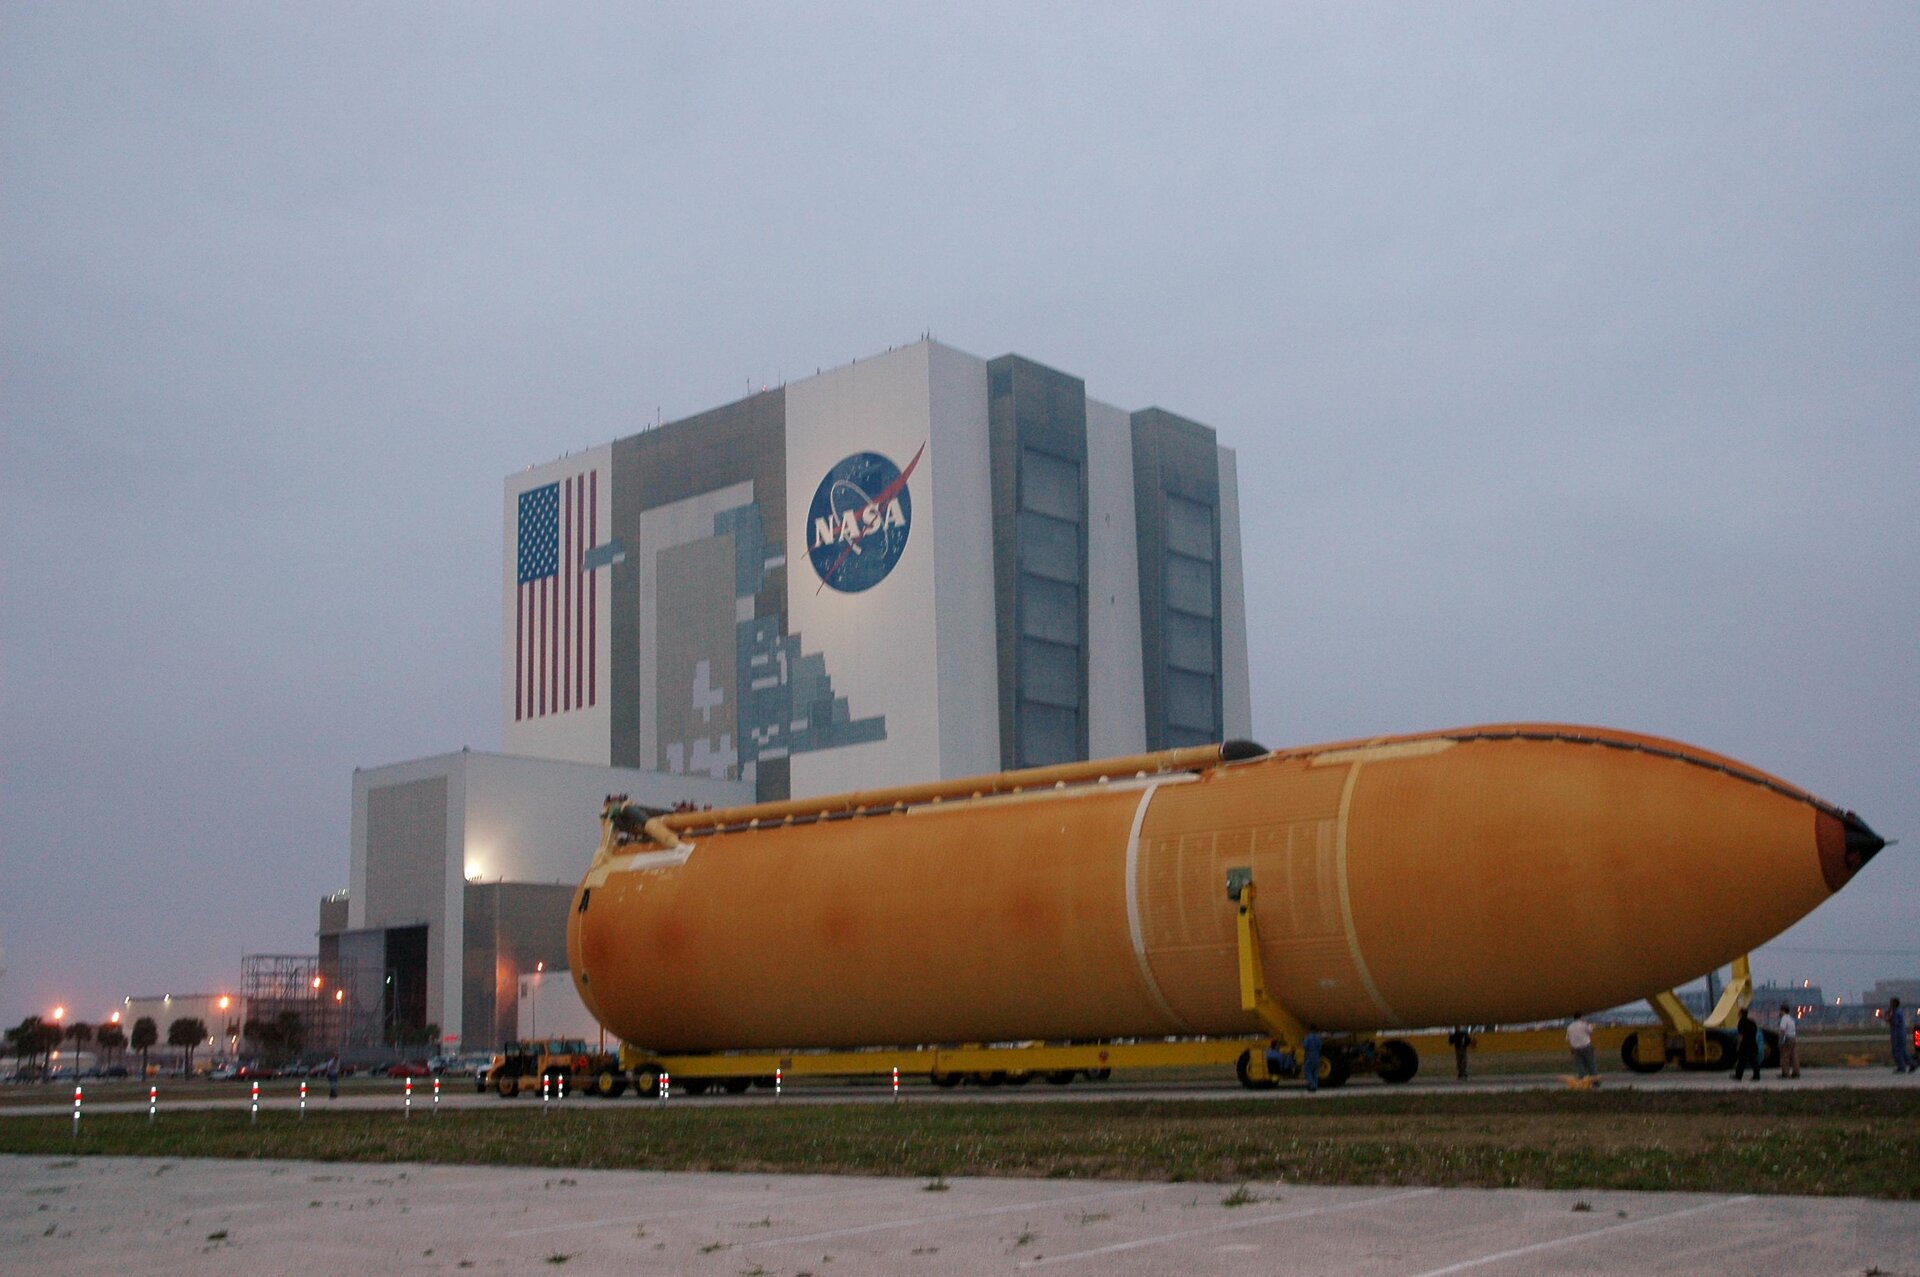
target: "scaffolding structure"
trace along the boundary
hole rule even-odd
[[[288,1012],[299,1018],[302,1055],[349,1055],[382,1044],[382,1008],[378,1001],[355,995],[362,986],[358,964],[349,958],[330,958],[323,962],[318,955],[261,954],[242,957],[242,981],[249,1020],[272,1024]]]

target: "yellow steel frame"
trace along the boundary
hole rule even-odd
[[[1273,1036],[1275,1048],[1286,1042],[1286,1049],[1298,1053],[1308,1034],[1308,1026],[1267,993],[1267,971],[1260,959],[1260,924],[1254,920],[1254,880],[1251,873],[1243,877],[1230,874],[1227,878],[1227,895],[1238,905],[1235,926],[1240,942],[1240,1010],[1253,1013]],[[1268,1079],[1266,1050],[1257,1050],[1248,1064],[1248,1073],[1258,1081]]]
[[[1043,1073],[1058,1070],[1234,1065],[1244,1051],[1264,1051],[1265,1039],[1218,1038],[1151,1042],[1056,1045],[1039,1044],[997,1046],[975,1045],[840,1051],[750,1052],[690,1055],[655,1054],[623,1045],[620,1062],[626,1070],[645,1064],[682,1077],[771,1077],[777,1067],[786,1077],[884,1075],[897,1067],[903,1076],[1005,1072]]]
[[[1726,1029],[1737,1019],[1739,1012],[1751,1004],[1753,990],[1750,955],[1742,954],[1733,960],[1731,978],[1714,1007],[1704,1019],[1696,1018],[1672,990],[1664,991],[1646,999],[1667,1031],[1663,1034],[1642,1033],[1638,1039],[1638,1057],[1645,1064],[1663,1063],[1676,1039],[1680,1049],[1680,1058],[1690,1064],[1705,1064],[1708,1057],[1708,1030]]]

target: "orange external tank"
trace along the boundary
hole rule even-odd
[[[1216,746],[872,793],[667,816],[610,802],[604,841],[570,911],[569,958],[583,1001],[612,1033],[657,1052],[1260,1034],[1260,1021],[1242,1007],[1229,870],[1250,869],[1267,990],[1282,1007],[1323,1030],[1363,1030],[1527,1021],[1613,1006],[1671,988],[1764,943],[1838,890],[1884,843],[1858,818],[1745,765],[1673,742],[1607,730],[1551,725],[1505,725],[1285,750]]]

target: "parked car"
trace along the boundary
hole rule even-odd
[[[406,1060],[393,1063],[384,1070],[385,1076],[393,1078],[425,1078],[432,1074],[425,1060]]]

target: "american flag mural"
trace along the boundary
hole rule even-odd
[[[515,721],[521,721],[593,706],[597,703],[597,654],[594,639],[597,617],[597,572],[585,568],[583,560],[595,537],[598,497],[597,471],[590,471],[523,492],[518,496],[515,667]]]

